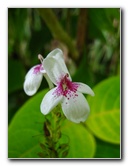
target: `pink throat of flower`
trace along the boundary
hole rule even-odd
[[[79,84],[75,83],[73,83],[73,82],[69,80],[68,74],[66,74],[61,80],[58,84],[56,91],[53,93],[56,94],[58,96],[62,95],[66,97],[67,97],[68,101],[69,99],[69,98],[73,96],[73,97],[78,96],[77,93],[76,93],[79,86]]]
[[[40,64],[35,67],[34,68],[33,74],[37,74],[43,69],[42,64]]]

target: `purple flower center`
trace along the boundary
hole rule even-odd
[[[68,75],[67,73],[61,80],[58,84],[57,88],[55,92],[52,94],[56,94],[58,96],[62,95],[64,96],[69,100],[70,97],[76,98],[74,97],[78,96],[77,93],[76,93],[79,86],[79,84],[77,83],[73,83],[73,82],[69,80]]]
[[[33,74],[38,74],[39,73],[42,68],[43,70],[42,64],[40,64],[35,67],[34,68]]]

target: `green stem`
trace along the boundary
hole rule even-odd
[[[55,88],[54,87],[54,86],[47,74],[44,73],[44,76],[48,83],[49,87],[49,89]]]
[[[61,132],[61,128],[64,118],[63,114],[61,114],[61,108],[62,107],[58,106],[45,118],[44,127],[44,135],[43,139],[44,141],[40,145],[42,149],[42,152],[39,153],[39,156],[45,158],[57,158],[66,157],[66,154],[67,156],[69,150],[69,146],[68,143],[63,140],[63,136]]]
[[[57,39],[63,43],[67,46],[69,51],[71,54],[72,59],[76,61],[78,58],[79,57],[78,52],[75,46],[75,44],[69,36],[64,30],[61,25],[57,19],[57,18],[53,11],[51,10],[53,9],[46,8],[42,8],[44,9],[38,8],[40,9],[37,9],[40,15],[43,19],[50,30],[54,38]]]

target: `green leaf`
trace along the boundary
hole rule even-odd
[[[40,111],[40,106],[43,96],[46,94],[47,90],[44,90],[33,97],[24,104],[17,112],[11,122],[9,126],[8,141],[8,153],[9,151],[8,157],[11,158],[35,158],[40,157],[37,155],[41,152],[41,148],[40,144],[44,136],[43,126],[44,124],[44,116]],[[80,124],[75,124],[67,120],[65,120],[64,125],[62,128],[62,142],[63,144],[66,140],[67,142],[65,143],[69,143],[69,152],[66,158],[90,158],[94,156],[95,150],[95,141],[93,136]],[[63,156],[64,156],[68,153],[65,150]]]
[[[44,117],[40,110],[40,105],[42,100],[44,96],[48,90],[45,90],[41,92],[32,97],[19,109],[14,117],[11,122],[9,126],[9,131],[14,130],[14,131],[24,129],[33,129],[37,131],[41,131],[42,129],[42,128],[44,121]]]
[[[70,145],[70,148],[67,158],[92,158],[94,156],[96,147],[94,138],[92,134],[90,133],[89,132],[85,127],[80,124],[76,124],[67,120],[63,129],[62,130],[63,133],[69,137],[70,142],[69,147]]]
[[[112,77],[110,78],[105,80],[96,85],[93,90],[94,90],[95,96],[94,98],[90,97],[88,97],[88,99],[91,111],[90,115],[87,121],[86,120],[87,125],[91,130],[94,134],[94,135],[103,140],[111,143],[118,144],[120,143],[120,81],[119,77]]]
[[[11,130],[9,130],[9,136],[8,153],[8,157],[11,158],[32,158],[30,157],[34,156],[34,158],[38,158],[39,156],[38,157],[37,153],[42,150],[41,149],[39,146],[39,138],[40,132],[36,131],[33,129],[23,129],[19,130],[15,130],[17,131]]]
[[[44,118],[40,111],[40,104],[43,97],[47,91],[48,90],[44,90],[44,91],[39,93],[26,102],[21,108],[22,109],[18,110],[16,114],[12,120],[9,126],[8,141],[8,157],[11,158],[32,158],[30,157],[36,158],[40,156],[37,156],[37,153],[41,151],[39,144],[40,137],[44,136],[43,135],[43,132],[42,127],[43,129]]]

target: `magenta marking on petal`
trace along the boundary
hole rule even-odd
[[[41,70],[43,69],[42,64],[40,64],[35,67],[34,68],[33,74],[38,74],[40,71]]]
[[[74,83],[71,81],[70,81],[68,77],[69,77],[67,74],[61,78],[60,82],[58,82],[57,88],[53,93],[54,96],[56,94],[58,96],[62,95],[68,99],[69,100],[70,98],[74,98],[73,99],[77,97],[79,95],[77,94],[76,93],[79,86],[79,84],[78,83]]]

